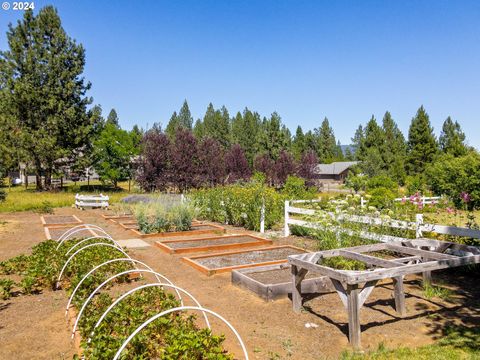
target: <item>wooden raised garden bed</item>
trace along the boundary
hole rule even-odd
[[[229,272],[234,269],[278,264],[287,262],[287,257],[291,255],[298,255],[308,252],[300,248],[288,245],[277,246],[252,250],[248,250],[220,253],[205,255],[200,255],[182,258],[182,260],[201,272],[209,276],[218,273]]]
[[[225,228],[214,224],[196,224],[191,226],[191,230],[185,231],[177,231],[158,233],[151,233],[145,234],[138,230],[134,229],[129,229],[134,233],[141,238],[168,237],[185,236],[192,236],[204,234],[216,234],[214,233],[220,234],[225,233]]]
[[[84,222],[74,215],[44,215],[40,217],[42,223],[44,227],[48,226],[50,227],[54,226],[75,225],[81,224]]]
[[[286,297],[292,293],[292,278],[290,265],[286,264],[271,265],[249,268],[240,269],[232,271],[231,280],[233,284],[240,287],[251,291],[266,301],[274,300]],[[335,291],[332,283],[328,277],[324,276],[316,276],[312,274],[308,274],[302,284],[302,293],[327,293]]]
[[[244,234],[240,235],[233,235],[210,237],[199,238],[183,240],[170,240],[158,241],[154,244],[164,251],[171,254],[178,253],[185,253],[220,250],[231,249],[236,249],[257,246],[268,245],[272,244],[272,241],[248,234]]]
[[[44,228],[45,235],[47,240],[58,240],[60,237],[62,235],[68,230],[72,228],[71,224],[70,226],[56,226],[52,227],[48,226]],[[74,238],[84,238],[98,235],[91,229],[85,229],[77,232],[74,234]]]

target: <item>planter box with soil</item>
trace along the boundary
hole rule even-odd
[[[65,232],[73,227],[73,226],[69,225],[71,226],[56,226],[52,227],[48,226],[44,228],[45,235],[47,240],[58,240]],[[79,231],[74,234],[74,238],[80,239],[81,238],[85,238],[98,235],[91,229],[84,229]]]
[[[173,231],[169,232],[149,233],[142,233],[141,231],[134,229],[129,229],[136,235],[141,238],[169,237],[182,236],[192,236],[204,234],[221,234],[225,233],[225,228],[217,225],[211,224],[196,224],[192,225],[191,229],[186,231]]]
[[[241,235],[233,235],[210,237],[199,238],[184,240],[170,240],[158,241],[154,244],[165,252],[172,254],[189,253],[196,252],[211,251],[244,248],[258,246],[268,245],[272,244],[272,241],[248,234],[243,234]]]
[[[195,256],[182,258],[182,260],[193,267],[206,275],[210,275],[218,273],[229,272],[234,269],[287,263],[287,257],[308,252],[300,248],[288,245],[284,245],[252,250],[247,250]]]
[[[277,265],[272,265],[234,270],[232,272],[231,280],[233,284],[240,287],[251,291],[266,301],[274,300],[286,297],[292,293],[292,278],[290,265],[286,264],[279,264]],[[307,273],[305,279],[302,283],[302,293],[328,293],[335,290],[331,281],[327,276],[319,276],[312,273]]]
[[[84,222],[74,215],[44,215],[40,217],[43,225],[45,227],[49,226],[50,227],[57,226],[74,225],[78,225],[83,223]]]

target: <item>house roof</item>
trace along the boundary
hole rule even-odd
[[[340,174],[349,168],[357,164],[359,162],[357,161],[351,161],[347,162],[335,162],[328,164],[318,164],[315,168],[314,172],[318,174],[327,175],[338,175]]]

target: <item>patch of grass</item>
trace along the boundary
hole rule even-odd
[[[447,301],[451,299],[453,293],[450,289],[440,286],[430,285],[432,284],[426,284],[423,288],[423,293],[424,295],[427,299],[438,298],[442,299]]]
[[[342,353],[340,359],[345,360],[388,360],[392,359],[407,360],[415,359],[416,360],[428,360],[432,359],[439,360],[476,359],[480,359],[480,328],[477,327],[471,328],[463,326],[449,326],[442,330],[443,335],[442,339],[435,344],[414,348],[401,347],[394,349],[389,349],[382,342],[376,350],[362,354],[346,351]]]
[[[101,194],[108,195],[112,204],[120,201],[120,199],[128,195],[128,183],[119,183],[120,189],[114,190],[110,188],[103,186],[99,183],[95,183],[91,182],[91,186],[87,188],[86,183],[77,183],[77,185],[70,183],[66,184],[62,190],[37,192],[33,184],[27,189],[21,186],[6,188],[7,196],[6,201],[0,203],[0,212],[7,212],[28,211],[30,210],[42,212],[48,208],[67,207],[74,205],[74,198],[76,193],[91,194]]]

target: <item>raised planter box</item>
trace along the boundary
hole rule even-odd
[[[171,254],[175,254],[210,251],[245,248],[272,244],[272,241],[248,234],[243,234],[241,235],[232,235],[200,238],[184,240],[167,240],[155,242],[155,245],[164,251]]]
[[[56,240],[64,233],[68,230],[72,228],[71,224],[70,226],[54,226],[52,227],[48,226],[44,227],[44,229],[45,235],[47,240]],[[82,238],[99,235],[91,229],[85,229],[82,231],[78,231],[80,232],[75,233],[74,237],[77,238]]]
[[[231,280],[233,284],[240,287],[251,291],[266,301],[270,301],[286,297],[292,293],[292,278],[290,265],[286,264],[272,265],[240,269],[232,271]],[[313,274],[307,274],[301,285],[302,289],[302,293],[327,293],[335,291],[331,280],[325,276],[317,276]]]
[[[300,248],[288,245],[278,246],[249,250],[220,253],[205,255],[200,255],[189,257],[183,257],[182,260],[199,271],[209,276],[218,273],[230,272],[235,269],[287,263],[287,257],[308,252]]]
[[[206,234],[225,233],[225,228],[217,225],[211,224],[196,224],[192,226],[192,230],[184,231],[179,231],[159,233],[153,233],[145,234],[135,229],[128,229],[131,231],[137,236],[141,238],[169,237],[184,236],[193,236],[197,235]]]
[[[44,215],[40,217],[42,223],[44,227],[48,226],[50,227],[57,226],[74,225],[78,225],[83,223],[84,222],[74,215]]]

